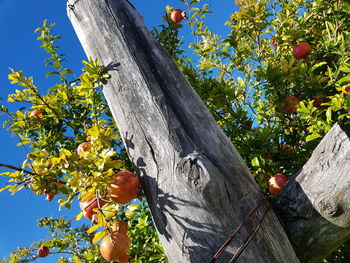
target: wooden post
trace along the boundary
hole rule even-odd
[[[349,137],[350,133],[350,128],[343,125],[336,124],[323,139],[314,151],[311,157],[295,177],[288,182],[284,188],[275,198],[275,208],[284,222],[284,227],[301,262],[314,263],[319,263],[326,256],[336,248],[350,238],[350,141]]]
[[[151,35],[143,23],[141,18],[131,4],[125,0],[80,0],[68,8],[68,14],[83,47],[87,55],[99,59],[102,64],[110,66],[111,79],[105,87],[104,92],[127,149],[130,158],[136,167],[162,242],[170,262],[185,262],[201,263],[210,262],[215,253],[249,212],[265,200],[249,171],[234,147],[217,124],[201,100],[189,84],[170,56]],[[299,261],[272,209],[261,207],[244,226],[217,262],[228,262],[244,242],[266,210],[267,212],[260,228],[240,257],[238,262],[243,263],[295,263]]]

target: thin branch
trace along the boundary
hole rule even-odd
[[[4,167],[15,170],[26,173],[32,175],[39,175],[39,174],[23,169],[12,165],[4,164],[0,163],[0,167]]]

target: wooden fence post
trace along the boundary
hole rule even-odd
[[[290,180],[279,194],[274,199],[274,206],[284,223],[284,227],[293,246],[301,262],[314,263],[319,263],[326,256],[340,245],[350,238],[350,178],[349,174],[350,168],[350,127],[338,124],[336,123],[316,148],[310,158],[300,171]]]
[[[99,59],[102,64],[109,65],[111,78],[103,90],[126,147],[130,158],[136,167],[161,239],[169,261],[183,263],[189,262],[198,263],[211,262],[215,253],[250,211],[266,200],[237,151],[215,121],[201,100],[189,84],[170,56],[151,35],[144,25],[141,18],[131,4],[125,0],[85,0],[75,1],[71,0],[68,4],[68,14],[83,47],[87,55]],[[229,262],[267,210],[260,228],[239,258],[239,263],[295,263],[299,262],[285,233],[272,210],[267,206],[261,206],[254,214],[216,262]]]

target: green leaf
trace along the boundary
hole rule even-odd
[[[342,66],[344,67],[340,67],[339,69],[341,72],[350,73],[350,67]]]
[[[261,166],[260,165],[259,158],[258,157],[254,157],[251,162],[252,164],[252,166],[257,167]]]
[[[312,66],[311,71],[313,71],[317,68],[322,66],[323,65],[327,64],[327,62],[322,62],[318,63]]]
[[[328,122],[331,122],[332,120],[332,111],[330,107],[328,108],[327,109],[326,114],[326,118]]]
[[[342,83],[346,82],[346,83],[350,81],[350,74],[346,76],[337,81],[337,83]]]
[[[315,133],[314,134],[308,135],[306,138],[306,142],[316,139],[322,136],[318,135],[320,134]]]
[[[59,75],[60,73],[56,71],[53,71],[46,73],[45,77],[47,78],[52,75]]]
[[[22,146],[28,144],[32,143],[31,142],[30,140],[22,140],[21,142],[17,143],[17,146]]]

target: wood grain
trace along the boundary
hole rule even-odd
[[[336,124],[328,133],[314,151],[311,157],[298,174],[286,184],[284,188],[276,197],[274,201],[275,209],[277,211],[284,223],[284,227],[301,262],[318,263],[333,250],[350,238],[350,142],[349,138],[350,128],[343,125]]]
[[[170,262],[192,262],[199,263],[210,262],[214,254],[238,225],[247,213],[265,198],[257,186],[248,169],[232,144],[219,127],[203,103],[173,61],[171,57],[152,36],[144,25],[140,16],[128,1],[96,0],[82,0],[75,4],[74,10],[68,8],[68,14],[83,47],[87,55],[99,59],[102,64],[109,65],[111,79],[104,89],[104,93],[120,131],[129,155],[141,179],[143,187],[163,245]],[[299,262],[289,242],[272,209],[270,209],[261,228],[241,256],[237,262],[274,263],[295,263]],[[217,262],[228,262],[245,239],[264,211],[262,209],[242,230]]]

